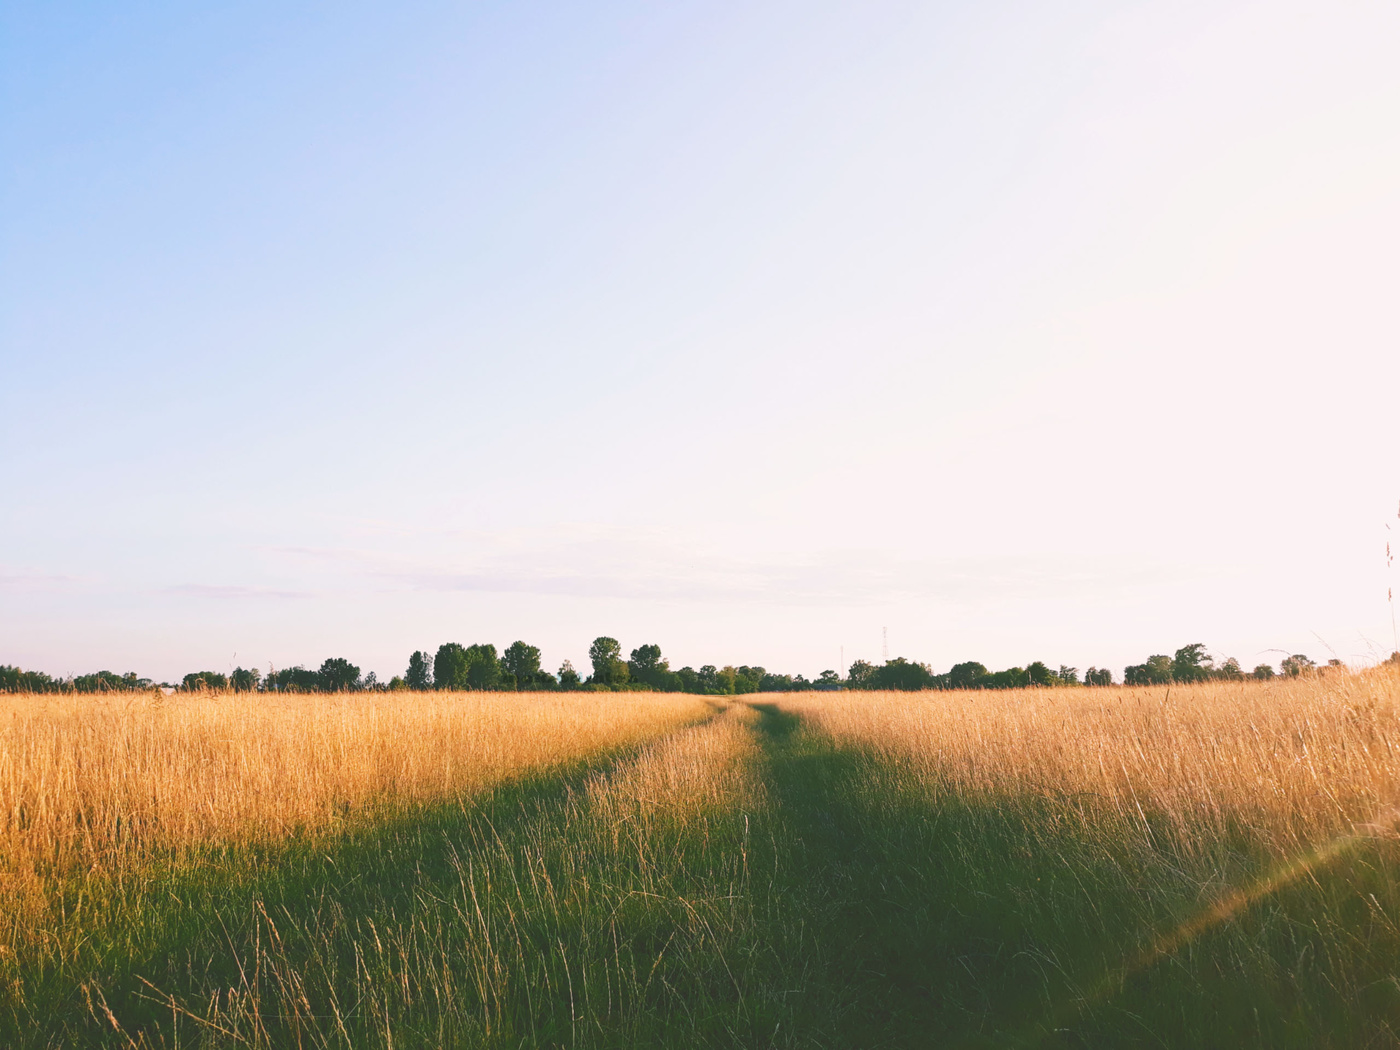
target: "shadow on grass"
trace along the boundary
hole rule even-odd
[[[802,996],[806,1010],[791,1020],[816,1046],[922,1046],[961,1027],[950,1021],[948,991],[962,958],[949,950],[955,939],[963,951],[999,953],[999,939],[967,930],[952,938],[944,931],[939,899],[929,896],[926,880],[906,869],[924,850],[899,851],[910,844],[886,818],[875,823],[850,790],[869,771],[860,754],[838,750],[801,731],[801,720],[771,704],[758,704],[760,736],[769,761],[771,786],[792,844],[786,867],[792,896],[799,902],[817,960]]]
[[[201,864],[110,891],[56,968],[21,974],[26,994],[0,1018],[0,1046],[124,1046],[137,1045],[636,1047],[1313,1047],[1394,1046],[1400,1016],[1398,847],[1368,843],[1334,866],[1314,868],[1147,965],[1125,971],[1160,936],[1201,913],[1207,883],[1241,885],[1265,872],[1245,837],[1193,862],[1123,841],[1059,798],[972,800],[931,786],[875,755],[835,744],[774,704],[754,704],[768,798],[746,810],[726,805],[671,821],[664,811],[596,810],[587,787],[628,752],[532,775],[480,795],[368,822],[338,838],[211,854]],[[79,987],[87,981],[100,997],[91,1011]]]
[[[1192,872],[1178,856],[1145,854],[1138,844],[1114,841],[1090,820],[1071,819],[1063,800],[1016,798],[994,805],[927,790],[873,755],[838,747],[774,705],[759,703],[761,737],[770,762],[771,786],[794,844],[787,865],[816,956],[804,997],[809,1014],[793,1019],[810,1045],[864,1047],[981,1046],[1308,1047],[1394,1046],[1400,1016],[1400,982],[1397,978],[1400,852],[1393,842],[1370,842],[1338,864],[1311,870],[1157,958],[1150,945],[1203,911],[1206,884],[1223,876],[1240,885],[1267,873],[1269,860],[1247,842],[1228,844]]]
[[[213,849],[162,869],[158,863],[119,886],[93,879],[67,888],[68,907],[86,897],[83,928],[58,961],[42,968],[16,968],[16,996],[0,1006],[0,1046],[13,1047],[220,1044],[217,1015],[242,1012],[259,1045],[300,1045],[299,1028],[336,1030],[354,1045],[360,1008],[354,986],[368,973],[361,940],[389,936],[398,919],[406,919],[417,932],[449,937],[437,912],[448,911],[464,939],[471,935],[462,919],[478,874],[491,891],[486,913],[503,901],[528,911],[553,858],[541,855],[539,841],[521,841],[519,830],[558,826],[591,779],[607,773],[639,749],[629,748],[560,767],[531,772],[488,790],[443,803],[408,807],[392,815],[366,815],[340,834],[267,846]],[[301,983],[306,1017],[288,1015],[289,983]],[[511,930],[523,952],[531,933],[526,920]],[[528,989],[516,989],[526,1012],[538,1005]],[[519,1019],[494,1002],[503,1029]],[[416,1041],[406,1020],[407,1045],[433,1045],[434,1035]],[[557,936],[562,920],[556,905],[548,936]],[[426,947],[400,942],[404,952]],[[495,916],[479,912],[487,927]],[[546,938],[540,957],[553,950]]]

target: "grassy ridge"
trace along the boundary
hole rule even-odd
[[[243,847],[164,879],[118,887],[71,918],[73,965],[43,973],[20,965],[0,1043],[21,1046],[710,1046],[841,1047],[946,1046],[1394,1046],[1400,1027],[1400,887],[1397,843],[1373,829],[1281,855],[1277,827],[1239,820],[1211,824],[1211,838],[1188,834],[1178,810],[1143,805],[1130,825],[1112,800],[1030,789],[1023,783],[940,779],[954,761],[949,737],[918,762],[870,737],[854,739],[831,712],[788,701],[740,707],[640,748],[362,826],[333,842]]]

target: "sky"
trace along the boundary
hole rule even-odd
[[[1294,652],[1366,665],[1397,649],[1385,544],[1400,545],[1400,6],[1391,2],[743,3],[36,3],[0,1],[0,662],[62,675],[106,669],[171,680],[193,670],[309,665],[340,655],[386,679],[418,648],[523,639],[582,668],[594,636],[661,645],[673,666],[735,663],[807,675],[887,653],[932,664],[1121,666],[1196,641],[1249,667]]]

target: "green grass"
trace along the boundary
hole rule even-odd
[[[1144,852],[1138,836],[1115,843],[1095,814],[1069,800],[1009,798],[990,805],[932,792],[899,770],[855,750],[840,750],[771,708],[766,714],[774,782],[795,841],[795,862],[807,874],[800,893],[824,956],[815,973],[826,986],[819,997],[838,1006],[814,1046],[1005,1046],[1348,1047],[1396,1045],[1400,1024],[1400,930],[1400,850],[1393,841],[1377,841],[1301,876],[1167,954],[1150,954],[1157,938],[1202,915],[1207,892],[1223,885],[1246,886],[1272,871],[1267,855],[1245,830],[1207,854],[1185,858],[1160,834],[1161,850]]]
[[[764,794],[670,816],[638,809],[631,820],[596,811],[586,784],[616,768],[617,755],[357,829],[332,843],[293,843],[271,851],[210,854],[205,864],[118,887],[74,886],[69,920],[53,933],[62,953],[10,963],[12,989],[0,1015],[0,1046],[229,1046],[460,1047],[1391,1046],[1400,1028],[1399,852],[1379,842],[1292,882],[1159,959],[1144,955],[1157,936],[1200,914],[1204,889],[1259,879],[1269,863],[1244,830],[1210,854],[1189,858],[1110,842],[1088,812],[1056,799],[1009,799],[995,805],[931,793],[863,751],[841,748],[770,706],[755,725]]]
[[[354,830],[334,842],[295,843],[272,851],[212,854],[199,866],[119,886],[73,886],[70,900],[86,899],[81,912],[54,933],[63,950],[17,970],[18,987],[0,1022],[0,1044],[19,1046],[388,1046],[644,1045],[659,1039],[747,1044],[756,1037],[744,991],[756,964],[754,901],[746,859],[755,821],[731,809],[617,823],[590,811],[586,784],[616,767],[621,755]]]

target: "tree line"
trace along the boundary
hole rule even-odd
[[[63,678],[56,678],[42,672],[25,671],[16,666],[0,665],[0,692],[21,693],[95,693],[151,690],[158,685],[150,679],[138,677],[134,671],[122,676],[106,670],[89,674]]]
[[[1259,664],[1250,672],[1245,672],[1238,661],[1232,657],[1217,665],[1201,643],[1194,643],[1177,650],[1171,658],[1162,653],[1150,656],[1143,663],[1125,667],[1124,684],[1141,685],[1197,682],[1212,680],[1238,680],[1248,677],[1262,680],[1273,679],[1277,674],[1270,664]],[[1287,677],[1296,677],[1314,672],[1318,665],[1304,654],[1293,654],[1282,660],[1280,673]],[[1328,661],[1328,666],[1339,667],[1343,662],[1335,658]],[[1400,653],[1395,653],[1388,662],[1400,662]]]
[[[815,678],[771,672],[761,666],[709,665],[671,669],[658,644],[641,644],[624,659],[619,641],[600,635],[589,648],[590,673],[584,676],[566,659],[555,674],[543,668],[540,648],[518,640],[499,653],[493,644],[444,643],[435,650],[414,650],[404,673],[384,682],[344,658],[329,658],[315,670],[301,666],[269,671],[238,667],[227,674],[211,671],[190,672],[178,683],[156,683],[133,672],[121,676],[108,670],[64,679],[0,664],[0,692],[71,693],[131,692],[163,687],[182,691],[301,692],[472,690],[483,691],[655,691],[718,695],[816,690],[988,690],[1036,687],[1101,687],[1116,684],[1112,670],[1091,666],[1081,675],[1078,669],[1060,664],[1056,670],[1040,660],[994,672],[978,661],[957,662],[946,673],[934,673],[928,664],[896,657],[878,665],[859,659],[851,664],[845,676],[827,669]],[[1124,669],[1123,684],[1145,685],[1306,675],[1319,669],[1307,655],[1293,653],[1282,661],[1279,671],[1264,663],[1246,673],[1234,657],[1217,664],[1202,642],[1177,648],[1173,655],[1157,654]],[[1388,661],[1400,664],[1400,652]]]

